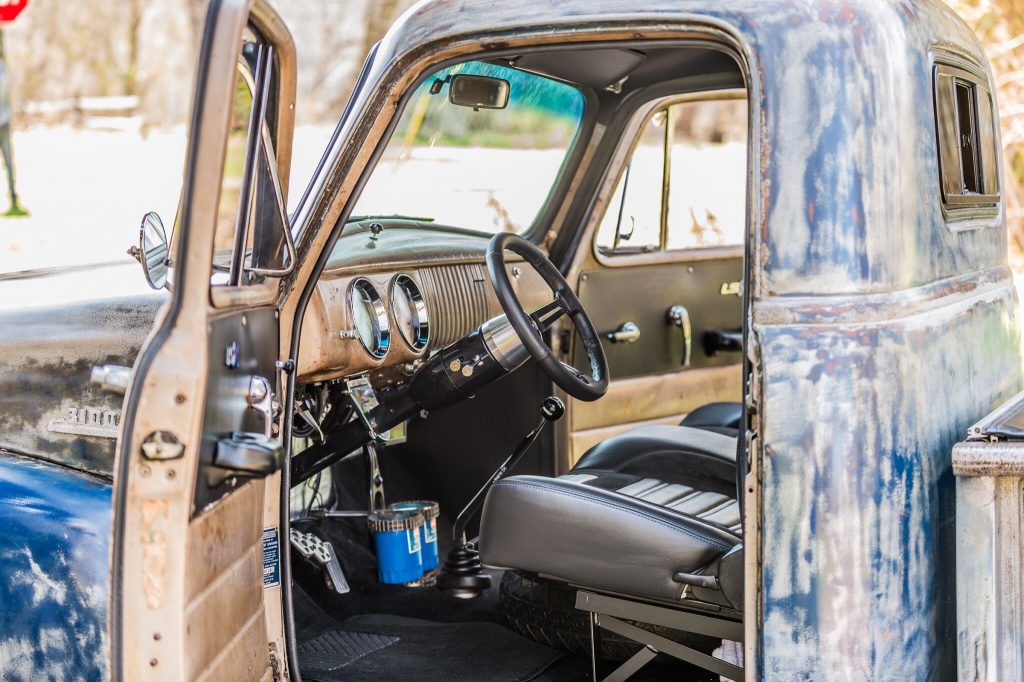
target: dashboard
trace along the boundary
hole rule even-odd
[[[502,312],[487,275],[485,256],[488,240],[487,236],[444,230],[428,225],[409,227],[409,221],[380,221],[376,232],[369,230],[369,223],[357,223],[347,228],[348,233],[339,239],[305,314],[302,327],[298,368],[298,380],[305,383],[349,377],[367,372],[376,387],[399,385],[413,375],[426,358]],[[510,278],[519,300],[528,308],[539,307],[552,298],[546,284],[529,266],[518,264],[508,253]]]

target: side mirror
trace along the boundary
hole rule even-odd
[[[477,75],[460,74],[452,77],[449,88],[449,99],[452,104],[479,109],[502,109],[507,106],[510,92],[510,85],[508,81],[499,78]]]
[[[150,286],[155,289],[161,289],[167,285],[168,269],[168,255],[169,249],[165,230],[162,221],[157,213],[151,211],[145,214],[140,225],[139,240],[139,245],[131,248],[128,253],[141,263],[145,277]]]

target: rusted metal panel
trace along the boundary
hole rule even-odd
[[[958,476],[956,481],[957,539],[957,642],[958,674],[960,680],[997,682],[1024,679],[1024,549],[1024,481],[1021,477],[1018,455],[1011,463],[1011,471],[1004,475]],[[960,459],[961,449],[980,450],[991,446],[963,444],[954,448],[954,463]],[[983,456],[992,463],[995,458],[990,454]],[[1014,449],[1024,450],[1018,443]]]
[[[100,267],[87,270],[55,273],[33,273],[32,279],[20,279],[15,275],[0,276],[0,448],[39,457],[85,471],[111,475],[123,396],[105,390],[89,381],[92,367],[105,364],[131,366],[166,295],[162,292],[138,293],[146,286],[134,262],[126,266]]]
[[[760,326],[764,360],[763,450],[763,675],[790,679],[812,671],[826,671],[842,679],[946,679],[956,670],[954,490],[949,451],[954,443],[989,407],[1017,390],[1021,381],[1016,364],[1015,293],[1008,277],[1003,288],[965,295],[953,295],[925,312],[908,310],[845,324],[841,321]]]
[[[101,680],[109,676],[107,631],[108,555],[111,487],[107,481],[35,459],[0,453],[0,526],[3,534],[0,543],[0,678],[7,680]]]

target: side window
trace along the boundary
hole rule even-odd
[[[599,253],[618,254],[742,245],[745,227],[747,163],[747,109],[745,99],[707,99],[679,103],[657,110],[646,123],[599,226],[596,241]]]
[[[285,275],[294,258],[277,166],[271,120],[275,113],[272,108],[276,74],[271,49],[250,30],[245,33],[239,60],[215,233],[212,284],[236,286],[261,282],[265,277]]]
[[[990,91],[980,79],[968,71],[939,63],[935,68],[935,108],[941,191],[943,207],[948,213],[958,211],[966,217],[972,216],[977,208],[997,208],[999,201],[998,164],[993,103]]]
[[[237,72],[226,155],[219,199],[217,219],[215,230],[212,284],[227,284],[233,258],[236,232],[240,229],[244,230],[247,217],[239,210],[242,199],[243,180],[250,130],[253,125],[253,92],[252,77],[244,63],[240,62]]]

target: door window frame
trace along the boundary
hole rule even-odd
[[[639,108],[620,139],[619,145],[609,165],[609,171],[601,183],[595,203],[584,230],[591,234],[591,252],[596,261],[605,267],[632,267],[640,265],[678,263],[727,258],[743,258],[745,245],[704,246],[670,249],[663,248],[667,237],[666,212],[662,209],[660,220],[660,247],[656,250],[637,252],[624,251],[612,253],[598,247],[598,235],[600,224],[612,203],[622,177],[641,139],[643,131],[658,112],[678,104],[718,100],[748,100],[747,143],[748,158],[744,171],[744,183],[746,187],[750,177],[751,130],[748,89],[731,88],[672,95],[654,99]],[[667,172],[663,178],[662,201],[666,201],[670,177]],[[671,115],[666,123],[666,134],[671,134]],[[748,231],[744,225],[744,235]],[[744,197],[750,193],[745,190]]]

